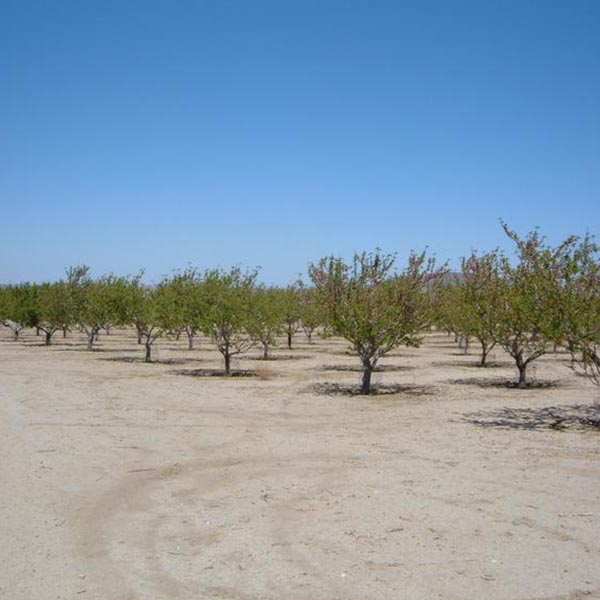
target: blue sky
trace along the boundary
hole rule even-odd
[[[261,267],[264,282],[287,283],[306,270],[307,262],[331,253],[349,257],[353,251],[380,247],[401,255],[428,245],[441,259],[455,259],[475,248],[511,247],[498,225],[501,217],[522,234],[538,225],[553,243],[573,233],[600,233],[600,4],[597,0],[398,1],[260,0],[219,1],[88,0],[56,1],[0,0],[0,282],[59,278],[67,265],[86,263],[96,272],[132,273],[144,267],[149,281],[191,263],[201,268],[237,264]]]

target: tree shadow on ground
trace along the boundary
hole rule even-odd
[[[143,358],[140,354],[140,356],[125,356],[111,357],[101,358],[100,360],[111,362],[135,363],[140,363],[144,362]]]
[[[462,420],[482,427],[491,427],[511,429],[538,430],[550,429],[555,430],[561,430],[569,428],[591,428],[600,432],[600,404],[585,405],[581,404],[575,404],[566,406],[553,406],[538,408],[505,408],[489,411],[478,411],[464,414]]]
[[[26,347],[45,347],[53,349],[56,351],[78,351],[87,347],[85,341],[79,342],[67,342],[59,341],[53,338],[50,344],[47,344],[43,341],[23,340],[22,345]],[[20,340],[14,343],[22,342]]]
[[[161,345],[161,347],[167,350],[175,351],[180,352],[188,352],[192,353],[201,352],[213,352],[216,348],[214,346],[207,344],[196,343],[193,348],[189,348],[186,341],[185,343],[181,342],[181,343]],[[141,343],[140,346],[144,346]]]
[[[399,394],[417,397],[433,395],[435,392],[435,388],[430,386],[403,384],[379,384],[371,386],[371,390],[369,396],[380,396],[399,395]],[[323,382],[314,384],[308,387],[306,391],[322,395],[335,396],[361,396],[360,385],[352,385],[329,382]]]
[[[548,389],[564,387],[564,383],[557,380],[534,380],[527,383],[524,387],[520,387],[516,381],[496,378],[461,378],[449,380],[445,383],[451,384],[468,385],[486,388],[492,387],[495,388],[501,388],[515,390],[525,390]]]
[[[352,357],[358,360],[358,356],[356,352],[350,349],[345,351],[335,350],[324,350],[319,353],[322,354],[327,354],[331,356],[337,356]],[[386,354],[386,357],[396,357],[404,359],[407,358],[415,358],[419,356],[418,354],[414,353],[408,353],[401,351],[393,351]]]
[[[170,358],[168,359],[153,359],[150,364],[175,365],[181,365],[198,362],[198,358]],[[111,357],[101,358],[101,360],[112,362],[137,363],[144,363],[143,354],[138,356],[127,356]]]
[[[320,352],[323,354],[327,354],[333,356],[348,356],[357,357],[357,353],[351,350],[342,350],[336,349],[332,350],[328,349],[325,349]]]
[[[458,346],[458,342],[453,342],[448,339],[444,340],[435,340],[430,338],[426,339],[424,343],[431,347],[435,347],[439,349],[443,348],[452,349],[456,349]]]
[[[436,361],[431,363],[433,367],[462,367],[475,368],[480,369],[483,373],[486,369],[505,368],[514,367],[514,364],[506,361],[489,361],[483,368],[478,361],[457,361]]]
[[[221,377],[225,378],[246,377],[257,377],[258,373],[253,370],[246,370],[238,369],[232,370],[230,374],[226,375],[223,369],[218,369],[200,368],[198,369],[181,369],[173,371],[174,374],[185,376],[198,377]]]
[[[114,348],[116,347],[102,348],[98,348],[94,347],[92,351],[96,351],[115,354],[115,353],[132,352],[143,352],[143,346],[139,346],[123,347]]]
[[[91,350],[87,348],[87,343],[81,343],[80,345],[73,347],[56,347],[56,352],[82,352],[80,351],[99,353],[131,352],[135,352],[137,350],[134,348],[120,348],[116,349],[112,348],[106,348],[94,346]]]
[[[360,373],[363,371],[361,365],[356,365],[331,364],[327,365],[323,365],[315,368],[314,370],[323,371],[355,372]],[[377,367],[372,371],[376,373],[383,372],[396,372],[410,370],[416,368],[412,366],[396,365],[381,365]]]
[[[284,354],[280,355],[274,354],[265,359],[261,356],[252,356],[244,357],[245,360],[259,361],[263,362],[280,361],[299,359],[309,359],[313,358],[313,355],[301,354]]]

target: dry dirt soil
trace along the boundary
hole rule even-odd
[[[0,597],[9,600],[174,600],[178,599],[309,600],[425,599],[484,600],[567,600],[600,598],[600,432],[585,425],[600,390],[569,370],[567,354],[556,353],[540,359],[531,373],[539,387],[518,391],[502,384],[515,377],[515,369],[499,349],[493,356],[494,367],[476,368],[476,349],[465,357],[445,334],[429,334],[420,349],[401,349],[385,359],[374,380],[382,393],[365,398],[351,393],[359,384],[358,362],[342,340],[319,340],[310,346],[298,335],[296,349],[277,348],[272,361],[260,362],[258,349],[235,361],[236,369],[257,372],[259,376],[216,377],[220,357],[204,338],[193,352],[185,350],[185,341],[160,340],[155,364],[140,363],[143,353],[130,330],[100,337],[97,351],[86,352],[83,338],[74,333],[47,349],[31,331],[16,344],[7,330],[0,331]]]

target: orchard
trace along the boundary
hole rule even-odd
[[[600,250],[592,237],[571,237],[551,247],[537,229],[522,237],[501,223],[515,251],[509,254],[498,249],[473,253],[461,259],[461,270],[453,273],[424,252],[410,254],[404,264],[394,255],[380,251],[358,253],[348,262],[336,256],[327,256],[308,266],[308,284],[300,281],[286,287],[267,286],[257,283],[259,270],[186,268],[152,285],[143,284],[141,272],[134,276],[103,275],[93,278],[87,265],[68,268],[63,279],[54,282],[13,284],[0,288],[0,321],[11,333],[12,340],[17,344],[28,329],[41,337],[44,345],[51,346],[58,331],[65,337],[77,331],[85,335],[85,349],[93,352],[100,335],[109,335],[113,327],[126,329],[143,349],[143,362],[152,363],[154,350],[161,338],[187,336],[187,350],[195,350],[199,333],[212,342],[222,357],[223,375],[232,375],[232,359],[260,347],[262,360],[269,361],[273,348],[282,346],[294,352],[295,338],[302,332],[310,346],[314,335],[345,339],[361,370],[360,394],[372,393],[372,374],[389,353],[400,347],[418,347],[429,331],[447,331],[465,354],[478,349],[480,369],[486,369],[491,351],[501,349],[515,364],[517,388],[528,388],[531,365],[543,355],[563,347],[569,354],[571,367],[600,387]]]

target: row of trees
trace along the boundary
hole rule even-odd
[[[509,256],[499,250],[479,254],[475,252],[462,260],[460,273],[448,273],[444,267],[436,268],[434,259],[427,259],[425,254],[411,254],[406,268],[400,274],[393,271],[395,256],[380,253],[357,254],[350,265],[335,257],[326,258],[308,268],[326,321],[335,333],[350,341],[363,367],[362,392],[369,393],[372,371],[383,356],[399,345],[419,345],[421,333],[432,324],[455,334],[467,352],[470,340],[477,340],[481,348],[480,366],[485,367],[490,352],[498,344],[513,358],[519,374],[518,387],[527,386],[527,366],[550,350],[562,344],[571,353],[572,365],[600,386],[600,271],[599,248],[591,237],[570,237],[554,248],[535,230],[522,238],[502,222],[503,231],[515,244],[515,255]]]
[[[462,261],[461,270],[449,284],[440,288],[436,296],[436,321],[439,326],[453,333],[467,351],[470,341],[476,340],[481,348],[480,366],[485,366],[490,351],[498,344],[514,359],[519,374],[518,386],[527,386],[527,369],[532,362],[559,345],[566,347],[571,354],[573,368],[579,368],[600,386],[600,262],[598,258],[598,247],[590,236],[582,238],[570,237],[556,247],[550,246],[537,230],[522,238],[503,223],[504,231],[515,244],[516,254],[513,260],[498,250],[479,254],[474,252]]]
[[[210,270],[202,273],[190,268],[164,279],[155,287],[143,285],[140,275],[133,277],[119,277],[108,275],[95,279],[91,277],[87,265],[66,270],[66,278],[57,282],[38,285],[25,284],[0,288],[0,322],[11,329],[16,341],[24,328],[33,327],[45,334],[45,343],[49,345],[55,332],[77,328],[87,335],[87,347],[91,351],[101,329],[109,333],[112,326],[133,326],[136,330],[139,344],[145,345],[145,362],[151,362],[153,344],[164,334],[187,335],[189,349],[193,349],[196,336],[201,332],[211,337],[223,356],[226,374],[231,372],[231,358],[257,345],[263,346],[263,358],[267,359],[278,335],[285,334],[291,350],[294,336],[302,327],[311,342],[314,330],[323,323],[314,299],[314,291],[299,284],[283,288],[261,286],[256,283],[257,271],[245,272],[236,267],[228,271]]]
[[[290,348],[294,334],[302,327],[310,340],[316,330],[348,339],[360,360],[363,369],[361,392],[370,393],[372,372],[384,356],[399,345],[417,346],[425,329],[434,325],[454,333],[466,347],[475,339],[481,347],[480,364],[483,368],[492,349],[499,344],[514,360],[519,373],[518,386],[527,386],[527,366],[558,344],[567,347],[576,366],[600,385],[600,267],[598,248],[591,237],[571,237],[556,247],[550,246],[537,230],[522,238],[503,223],[504,232],[515,244],[515,255],[510,257],[498,250],[473,254],[462,260],[461,272],[452,274],[424,253],[410,255],[406,267],[398,273],[394,268],[396,256],[380,252],[356,254],[350,264],[332,255],[308,266],[311,286],[299,284],[282,289],[257,285],[257,271],[244,272],[240,269],[198,271],[189,268],[150,287],[143,285],[140,277],[120,278],[111,275],[92,280],[87,267],[68,269],[66,279],[52,284],[11,286],[0,292],[0,319],[12,329],[16,339],[23,327],[36,327],[45,333],[48,344],[56,331],[76,326],[86,333],[90,350],[100,330],[115,325],[134,325],[140,343],[145,345],[145,359],[150,363],[152,346],[164,333],[186,334],[191,349],[198,331],[211,337],[224,358],[225,372],[230,374],[232,357],[260,344],[266,359],[278,335],[285,334]]]

